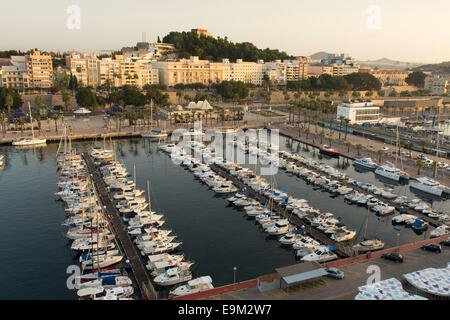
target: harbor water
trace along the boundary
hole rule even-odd
[[[168,155],[157,150],[158,142],[137,138],[114,140],[118,161],[123,162],[132,175],[135,167],[138,187],[147,191],[147,179],[150,183],[152,210],[165,215],[165,228],[173,230],[183,244],[180,250],[188,260],[194,260],[193,276],[211,275],[215,287],[232,283],[234,276],[233,267],[237,267],[236,275],[237,281],[249,280],[261,275],[274,272],[275,268],[295,264],[293,251],[280,247],[278,239],[268,237],[254,221],[247,218],[244,213],[229,205],[224,196],[220,196],[196,179],[192,173],[173,163]],[[67,277],[66,268],[73,263],[74,256],[64,235],[66,229],[60,224],[65,218],[63,202],[56,201],[57,177],[55,156],[58,145],[50,144],[42,148],[18,149],[11,147],[1,147],[0,153],[5,155],[6,166],[0,173],[0,200],[2,204],[0,231],[1,282],[0,299],[76,299],[75,292],[66,288]],[[346,204],[342,197],[332,198],[327,192],[315,191],[300,178],[279,171],[274,178],[277,186],[295,197],[307,199],[312,207],[340,216],[349,229],[359,231],[362,227],[367,214],[367,209]],[[382,218],[370,213],[367,236],[376,236],[385,242],[388,247],[424,239],[428,234],[416,234],[410,229],[392,226],[389,216]],[[367,181],[382,186],[372,172],[360,173],[344,160],[322,158],[321,161],[336,167],[359,181]],[[279,149],[294,151],[308,157],[317,157],[318,153],[303,151],[303,146],[281,136]],[[87,151],[94,146],[103,147],[103,141],[71,143],[79,151]],[[410,191],[408,186],[394,186],[395,193],[413,198],[418,197]],[[435,209],[450,211],[448,202],[430,198]]]

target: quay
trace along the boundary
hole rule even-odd
[[[259,279],[266,277],[280,277],[277,273],[268,275],[264,275],[252,280],[231,284],[205,291],[175,298],[175,300],[353,300],[358,292],[358,287],[364,285],[370,275],[367,271],[370,266],[378,266],[382,269],[381,280],[393,277],[401,279],[403,274],[420,270],[431,267],[438,268],[446,267],[450,258],[450,248],[443,246],[443,252],[438,254],[420,249],[421,245],[432,243],[436,244],[448,238],[448,235],[440,237],[403,245],[396,247],[348,258],[321,264],[325,268],[335,267],[344,272],[345,278],[340,280],[324,278],[321,284],[308,283],[297,289],[286,291],[280,288],[262,292],[258,288]],[[399,252],[405,258],[403,263],[398,263],[381,258],[382,253]]]
[[[85,159],[89,172],[92,176],[95,186],[103,205],[106,209],[106,214],[109,219],[127,258],[130,262],[132,271],[143,298],[147,300],[157,300],[158,298],[157,293],[152,285],[151,280],[145,267],[139,255],[128,234],[127,230],[121,220],[118,212],[109,195],[105,184],[95,168],[92,158],[87,154],[83,152],[83,158]]]
[[[288,212],[276,203],[273,204],[271,209],[287,219],[292,223],[298,226],[302,226],[307,233],[317,240],[326,245],[331,245],[335,247],[335,251],[342,257],[349,257],[353,255],[352,249],[346,246],[341,243],[336,242],[332,240],[317,230],[306,224],[300,219],[296,216]],[[238,187],[242,189],[246,188],[248,193],[253,197],[263,203],[268,203],[269,199],[263,195],[256,192],[252,189],[247,187],[243,182],[229,174],[214,164],[210,165],[211,169],[221,176],[231,181]]]

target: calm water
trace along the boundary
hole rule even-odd
[[[293,252],[280,247],[277,240],[269,238],[253,220],[248,220],[243,212],[229,206],[227,201],[194,178],[192,173],[173,163],[167,155],[157,151],[157,143],[142,139],[116,140],[118,160],[126,165],[131,174],[136,166],[138,187],[146,190],[147,179],[150,181],[152,209],[165,214],[165,228],[171,229],[183,243],[181,250],[187,258],[195,261],[194,276],[212,275],[215,287],[233,282],[233,266],[237,267],[237,281],[252,279],[263,274],[272,273],[277,268],[295,263]],[[5,154],[6,166],[0,173],[0,201],[1,205],[0,226],[0,276],[1,282],[0,299],[75,299],[75,293],[66,288],[66,267],[73,263],[73,255],[64,236],[65,229],[60,224],[65,218],[63,203],[55,200],[57,176],[55,164],[56,145],[49,145],[45,148],[20,150],[9,147],[0,148],[0,153]],[[275,178],[278,186],[286,190],[293,196],[307,199],[313,207],[341,216],[346,224],[353,230],[360,230],[367,213],[366,209],[345,204],[342,198],[331,199],[328,193],[314,190],[301,179],[279,172]],[[400,243],[421,240],[425,235],[417,235],[409,229],[394,229],[389,218],[379,218],[370,213],[368,236],[378,236],[390,246],[396,245],[397,235],[400,231]],[[382,185],[371,173],[357,173],[350,164],[344,171],[358,180],[367,180]],[[93,145],[102,146],[101,142],[73,143],[80,151],[89,150]],[[282,149],[297,150],[297,144],[292,145],[282,137]],[[406,186],[396,186],[398,193],[413,196]],[[434,201],[433,206],[449,210],[449,203]],[[337,166],[337,159],[323,160]],[[312,152],[306,153],[299,148],[300,153],[312,157]]]

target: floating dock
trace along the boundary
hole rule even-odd
[[[143,298],[147,300],[157,300],[158,296],[156,291],[153,286],[150,278],[141,258],[138,253],[129,236],[126,228],[120,218],[119,214],[110,197],[107,191],[106,185],[95,168],[92,158],[87,154],[83,152],[83,158],[85,159],[89,172],[92,176],[95,186],[103,205],[105,208],[107,216],[109,219],[127,258],[130,262],[132,271]]]

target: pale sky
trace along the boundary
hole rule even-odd
[[[166,1],[146,0],[28,0],[22,1],[2,0],[0,25],[0,50],[38,48],[44,50],[78,50],[96,52],[130,46],[141,40],[143,32],[147,32],[147,41],[156,41],[158,35],[162,38],[171,31],[188,31],[193,28],[206,28],[215,36],[227,37],[234,42],[252,42],[258,47],[280,49],[292,55],[310,55],[319,51],[339,53],[345,52],[359,60],[386,58],[403,61],[430,63],[450,60],[450,39],[448,17],[450,10],[450,0],[424,0],[317,0],[313,1],[293,0],[173,0]],[[67,9],[69,5],[77,5],[81,10],[81,28],[69,30],[66,25],[69,16]],[[369,10],[371,5],[379,9],[379,19],[377,19],[377,9]]]

